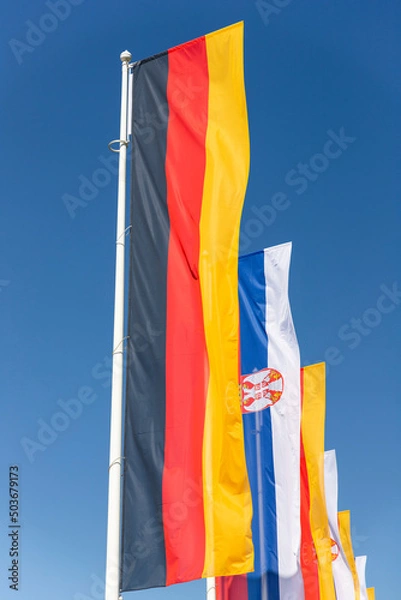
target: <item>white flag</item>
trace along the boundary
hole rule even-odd
[[[367,556],[360,556],[355,558],[356,566],[357,571],[360,585],[360,600],[368,600],[368,594],[366,586],[366,576],[365,574],[366,570],[366,566]]]
[[[344,552],[342,548],[338,524],[338,480],[336,456],[335,450],[325,451],[324,463],[326,506],[328,515],[330,531],[332,542],[333,559],[332,566],[337,600],[355,600],[355,595],[353,577]],[[360,600],[366,600],[361,596]]]

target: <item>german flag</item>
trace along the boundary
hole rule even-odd
[[[133,65],[131,244],[125,437],[125,470],[123,494],[122,591],[162,586],[209,576],[241,574],[253,570],[253,549],[251,537],[252,504],[246,467],[239,390],[239,366],[238,247],[240,220],[249,171],[249,140],[243,70],[243,26],[242,22],[192,41]]]

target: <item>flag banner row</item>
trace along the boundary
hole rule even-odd
[[[355,559],[352,547],[349,511],[338,512],[338,477],[335,450],[324,452],[326,398],[325,385],[325,363],[300,368],[298,347],[289,304],[288,285],[291,245],[287,243],[239,258],[239,274],[242,407],[247,465],[251,486],[254,511],[252,529],[255,552],[255,571],[246,575],[216,578],[217,600],[277,600],[288,599],[323,600],[371,600],[365,584],[365,556]]]
[[[208,576],[237,574],[253,571],[253,549],[251,535],[252,502],[246,466],[238,381],[239,339],[238,268],[239,227],[249,170],[249,139],[243,69],[243,23],[239,23],[137,63],[133,66],[132,135],[131,231],[124,467],[122,546],[122,591],[168,585]]]

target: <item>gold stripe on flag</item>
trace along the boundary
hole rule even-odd
[[[332,566],[332,559],[331,542],[328,518],[325,499],[324,474],[324,437],[325,415],[325,362],[303,368],[303,393],[301,427],[307,470],[310,494],[310,519],[312,536],[318,561],[318,572],[320,595],[321,600],[336,600]]]
[[[355,596],[355,600],[360,600],[360,587],[352,545],[351,528],[350,511],[342,511],[338,513],[340,534],[342,546],[352,573],[354,584]]]
[[[206,343],[209,362],[209,380],[207,394],[203,449],[203,480],[206,545],[203,576],[241,574],[253,570],[253,548],[251,536],[252,503],[249,483],[247,475],[239,394],[239,329],[238,262],[239,228],[249,171],[249,139],[243,68],[243,22],[205,36],[209,78],[208,122],[206,136],[206,166],[200,227],[200,276]],[[239,555],[245,559],[238,563]],[[225,466],[223,474],[221,465]]]

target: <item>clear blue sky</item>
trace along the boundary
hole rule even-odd
[[[245,22],[245,65],[251,140],[251,173],[243,217],[241,249],[245,252],[292,240],[291,302],[304,365],[330,358],[327,395],[326,449],[336,448],[340,474],[340,509],[351,509],[355,553],[368,555],[367,580],[381,600],[400,599],[399,541],[401,537],[400,401],[401,389],[400,157],[401,109],[401,6],[394,0],[313,0],[278,2],[282,8],[260,14],[254,0],[168,0],[107,1],[69,0],[54,18],[48,16],[53,1],[21,0],[4,6],[1,35],[1,94],[0,317],[1,327],[0,382],[2,409],[0,578],[2,600],[16,597],[7,585],[8,551],[8,466],[17,462],[20,468],[21,537],[20,600],[97,600],[104,572],[110,391],[104,359],[110,355],[112,340],[116,176],[99,176],[102,158],[110,158],[106,143],[119,135],[120,52],[128,47],[136,60],[244,18]],[[75,398],[84,385],[94,390],[78,419],[60,420],[57,438],[33,452],[31,463],[20,442],[24,437],[38,442],[39,418],[48,423],[61,408],[57,402]],[[203,581],[183,586],[137,593],[144,599],[204,598]],[[63,200],[66,194],[79,197],[79,184],[86,178],[97,181],[72,219]],[[329,143],[337,135],[343,141]]]

